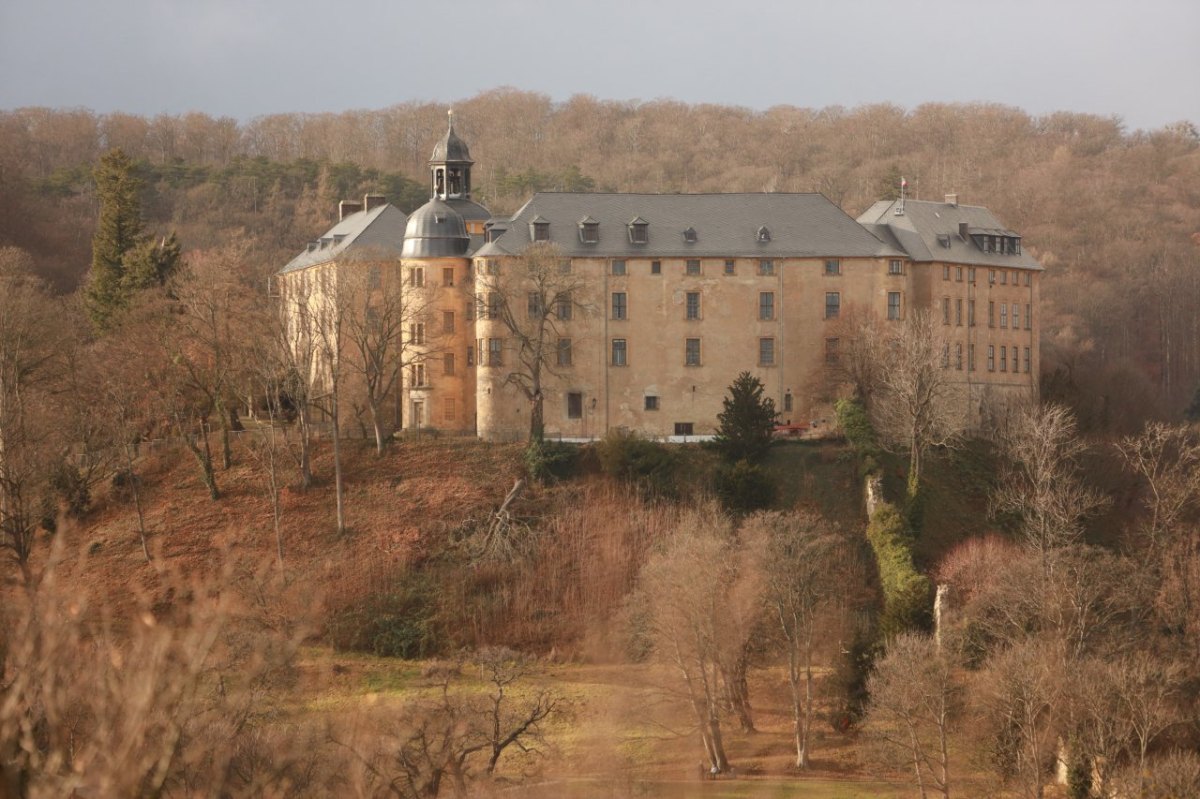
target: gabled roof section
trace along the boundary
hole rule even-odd
[[[1023,248],[1021,254],[1006,254],[982,251],[969,236],[976,234],[1016,237],[1020,235],[1005,227],[989,209],[983,207],[908,199],[904,203],[904,214],[895,214],[900,201],[877,201],[858,218],[859,223],[884,241],[893,240],[916,261],[934,261],[993,267],[1023,268],[1041,270],[1041,265]],[[962,224],[967,226],[968,236],[965,240],[959,233]]]
[[[399,258],[408,217],[395,206],[385,204],[368,211],[360,211],[349,215],[324,233],[320,239],[320,246],[300,253],[281,269],[280,273],[290,272],[356,255],[381,255]]]
[[[475,254],[481,256],[521,253],[530,243],[529,223],[537,216],[550,222],[550,240],[570,256],[587,257],[817,257],[836,256],[849,257],[902,256],[906,254],[878,238],[820,194],[748,193],[714,194],[643,194],[539,192],[513,216],[507,230]],[[600,244],[582,244],[577,234],[579,219],[593,217],[600,225]],[[649,238],[646,244],[632,244],[626,231],[635,222],[648,224]],[[680,232],[693,227],[701,244],[687,244]],[[770,242],[759,242],[758,229],[765,226],[771,231]]]

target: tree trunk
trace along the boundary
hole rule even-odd
[[[141,548],[148,564],[153,561],[148,550],[147,537],[143,507],[141,502],[137,476],[134,470],[133,461],[132,445],[127,441],[123,447],[125,456],[126,468],[129,478],[138,520],[138,530]]]
[[[344,516],[344,497],[342,467],[340,453],[340,427],[338,398],[335,391],[332,400],[333,452],[335,479],[335,485],[337,528],[337,536],[343,536],[346,530]]]

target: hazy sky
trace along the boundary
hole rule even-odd
[[[381,108],[409,100],[455,101],[501,85],[543,92],[560,101],[579,93],[620,100],[665,98],[766,108],[778,104],[812,107],[890,102],[909,108],[928,101],[986,101],[1018,106],[1036,115],[1061,109],[1122,117],[1128,128],[1153,128],[1186,119],[1200,124],[1200,0],[757,0],[590,0],[326,1],[294,0],[0,0],[0,109],[33,105],[153,114],[194,110],[246,119],[265,113]]]

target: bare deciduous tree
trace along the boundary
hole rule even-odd
[[[516,387],[530,403],[530,440],[541,440],[544,432],[544,401],[543,386],[545,375],[557,375],[559,338],[567,332],[563,324],[586,308],[581,301],[586,284],[581,277],[570,271],[569,261],[557,247],[551,244],[534,243],[518,258],[502,263],[497,273],[479,276],[481,312],[501,321],[514,345],[516,363],[506,367],[506,382]]]
[[[868,728],[890,749],[904,753],[922,798],[927,797],[927,788],[935,790],[947,799],[951,796],[951,774],[949,748],[950,735],[957,718],[960,691],[954,681],[949,662],[942,654],[931,637],[904,632],[889,642],[885,656],[878,661],[867,685],[871,698],[867,718]]]
[[[786,650],[796,755],[795,768],[808,769],[810,752],[810,737],[814,714],[814,666],[823,628],[835,633],[838,621],[855,597],[855,586],[861,582],[854,566],[854,556],[840,538],[830,533],[826,524],[815,514],[800,512],[791,514],[769,513],[753,516],[744,523],[741,533],[744,548],[762,558],[759,566],[768,616],[776,623]]]
[[[876,360],[877,387],[871,407],[873,421],[886,442],[909,451],[908,487],[911,496],[919,488],[925,454],[933,447],[949,445],[957,440],[965,426],[964,411],[956,403],[943,350],[944,343],[927,311],[913,311],[874,348]]]
[[[1078,461],[1087,446],[1077,435],[1074,418],[1065,407],[1054,405],[1028,405],[1014,411],[997,433],[997,444],[1007,463],[991,501],[992,513],[1011,513],[1017,515],[1024,540],[1046,560],[1052,550],[1076,542],[1081,532],[1083,519],[1106,504],[1106,498],[1082,481]]]
[[[729,603],[740,579],[753,579],[733,545],[731,523],[716,506],[707,505],[682,515],[676,530],[661,550],[650,557],[639,577],[640,588],[633,601],[642,607],[649,637],[657,657],[674,668],[681,682],[672,693],[687,703],[692,710],[710,768],[719,773],[730,769],[721,731],[724,717],[723,663],[742,649],[750,628],[736,623]]]

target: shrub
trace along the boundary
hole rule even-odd
[[[541,439],[531,439],[523,454],[526,471],[531,478],[543,482],[564,479],[574,474],[579,452],[575,445]]]
[[[774,501],[776,494],[776,486],[767,473],[762,467],[743,459],[732,465],[721,465],[716,474],[716,493],[723,506],[729,511],[743,513],[769,508]]]
[[[876,559],[883,596],[883,611],[880,618],[880,633],[885,637],[915,629],[927,629],[931,622],[931,605],[932,587],[930,581],[916,570],[913,559],[910,536],[906,533],[904,519],[894,506],[884,503],[878,507],[868,526],[867,535]]]
[[[850,399],[841,399],[834,405],[839,426],[848,442],[863,459],[877,463],[882,455],[876,433],[864,407],[859,401]]]
[[[719,426],[712,444],[725,461],[732,463],[743,461],[757,463],[765,456],[773,441],[773,435],[778,416],[773,399],[764,395],[764,386],[761,380],[748,372],[742,372],[729,387],[728,396],[723,399],[723,410],[718,416]]]
[[[679,458],[665,445],[642,437],[633,432],[614,430],[609,432],[596,448],[602,471],[610,476],[643,485],[655,493],[669,494],[675,491],[674,478]]]
[[[364,652],[379,656],[411,659],[429,657],[440,650],[435,618],[436,609],[434,587],[424,577],[411,575],[391,589],[367,597],[333,614],[327,626],[327,636],[330,644],[337,650]]]

